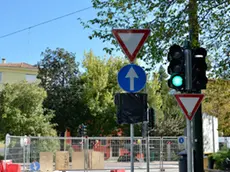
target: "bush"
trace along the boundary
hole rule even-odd
[[[212,155],[213,159],[215,162],[215,168],[221,170],[228,170],[230,167],[230,162],[229,164],[226,160],[228,159],[226,158],[230,159],[230,149],[228,150],[224,149],[222,150],[218,151],[220,152],[215,153]]]

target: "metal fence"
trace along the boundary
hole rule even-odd
[[[84,166],[78,168],[83,169],[102,169],[99,171],[113,169],[130,169],[130,137],[87,137],[89,138],[71,137],[66,138],[60,137],[38,137],[16,136],[7,135],[6,139],[5,160],[9,159],[13,161],[13,163],[20,163],[23,171],[29,170],[31,163],[36,161],[44,165],[44,159],[42,163],[40,152],[47,152],[52,153],[52,163],[53,169],[57,169],[57,153],[61,151],[68,154],[66,162],[67,166],[66,169],[74,169],[76,157],[73,153],[85,153],[77,155],[78,161],[79,163],[81,158],[84,162]],[[185,149],[185,144],[180,144],[177,137],[148,137],[149,145],[149,158],[146,157],[147,149],[147,142],[146,138],[138,137],[134,137],[134,155],[135,159],[134,168],[140,170],[146,171],[147,164],[146,160],[149,159],[150,170],[151,169],[160,169],[160,171],[164,171],[166,169],[178,169],[179,152]],[[88,153],[90,152],[96,152],[103,156],[103,161],[98,159],[99,154],[95,155]],[[58,160],[59,164],[61,160]],[[80,155],[84,157],[83,159]]]

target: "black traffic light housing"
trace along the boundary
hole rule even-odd
[[[83,124],[81,124],[80,126],[79,124],[78,132],[78,136],[82,137],[87,135],[87,126]]]
[[[117,110],[117,123],[120,124],[132,124],[139,123],[145,121],[147,121],[147,94],[145,93],[117,93],[115,96],[115,103]]]
[[[83,128],[82,130],[82,125],[79,125],[78,130],[78,136],[81,137],[82,137],[82,132]]]
[[[82,133],[83,131],[82,135],[84,136],[87,136],[87,126],[83,124],[82,125],[83,129]]]
[[[195,91],[200,91],[198,90],[206,89],[206,87],[208,80],[206,75],[207,67],[206,60],[207,53],[206,49],[202,48],[203,47],[199,47],[192,50],[192,90]]]
[[[153,108],[149,108],[149,115],[148,113],[149,117],[149,120],[148,125],[149,129],[153,129],[155,126],[156,121],[155,114],[155,110]]]
[[[168,81],[168,86],[173,89],[181,91],[185,90],[185,67],[184,63],[185,63],[184,59],[183,48],[178,45],[175,44],[170,47],[168,55],[168,61],[170,62],[168,68],[168,74],[171,75]]]

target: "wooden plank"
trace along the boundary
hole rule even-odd
[[[84,152],[83,151],[81,152],[73,152],[72,155],[72,169],[84,169],[84,162],[85,164],[84,156]]]
[[[52,172],[53,170],[53,153],[51,152],[40,152],[40,162],[39,160],[40,164],[40,171],[47,172]]]
[[[67,151],[57,151],[56,154],[56,162],[55,164],[56,168],[54,169],[59,170],[65,170],[69,169],[69,152]]]
[[[105,164],[104,163],[104,153],[102,152],[93,151],[92,154],[91,165],[91,169],[104,169]]]

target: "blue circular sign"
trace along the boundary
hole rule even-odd
[[[145,87],[146,81],[146,75],[144,70],[140,66],[133,64],[129,64],[121,68],[121,69],[118,74],[118,78],[117,76],[119,86],[125,91],[128,92],[133,93],[137,92],[141,90]]]
[[[178,140],[180,144],[183,144],[184,142],[184,137],[179,137]]]
[[[31,163],[30,166],[30,170],[32,171],[36,171],[40,170],[40,164],[39,163],[35,161],[36,162]]]

